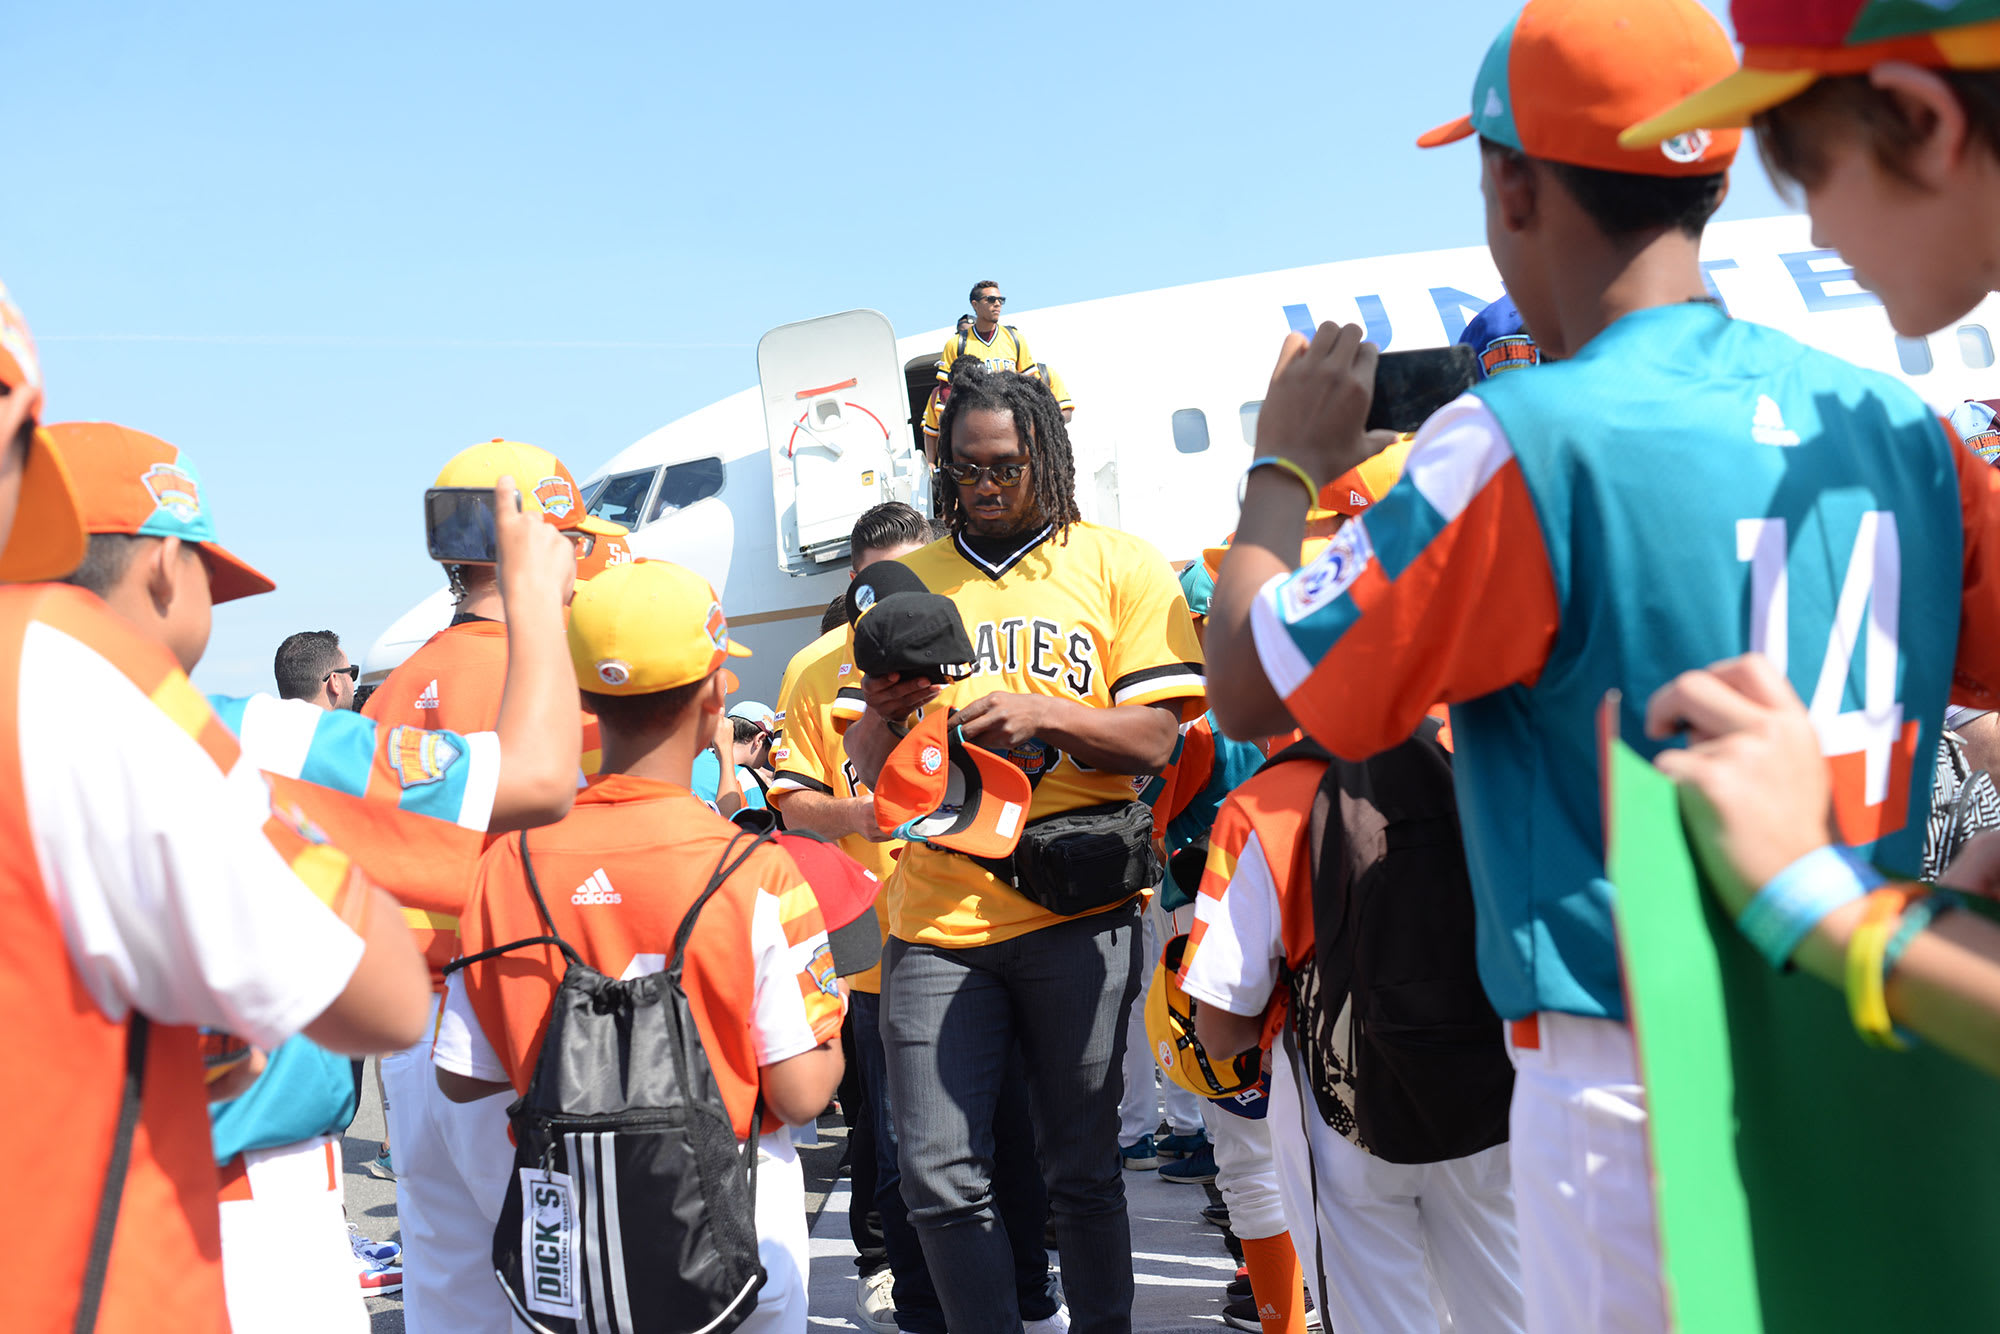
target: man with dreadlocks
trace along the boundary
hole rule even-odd
[[[866,710],[845,737],[850,760],[871,787],[915,711],[950,708],[965,741],[1005,754],[1028,773],[1034,790],[1019,848],[1006,860],[986,861],[913,840],[888,883],[891,938],[885,948],[882,1025],[891,1102],[898,1110],[904,1192],[952,1334],[1009,1334],[1021,1328],[1008,1242],[992,1208],[993,1114],[1016,1042],[1023,1054],[1072,1325],[1083,1334],[1129,1331],[1133,1290],[1131,1241],[1116,1143],[1126,1013],[1140,983],[1137,885],[1152,871],[1149,811],[1135,803],[1137,785],[1167,764],[1181,724],[1203,710],[1202,655],[1177,581],[1161,554],[1138,538],[1080,520],[1068,434],[1055,399],[1038,379],[961,359],[941,421],[939,486],[946,536],[900,559],[928,589],[956,603],[977,654],[974,674],[941,688],[893,674],[862,679]],[[1061,878],[1055,870],[1080,837],[1126,851],[1097,861],[1098,872]],[[1060,1327],[1061,1312],[1029,1330]]]

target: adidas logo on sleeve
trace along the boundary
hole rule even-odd
[[[571,904],[580,906],[622,903],[622,897],[613,887],[603,869],[599,868],[572,893]]]
[[[413,708],[421,710],[433,710],[439,708],[439,698],[437,681],[433,679],[425,688],[414,702]]]

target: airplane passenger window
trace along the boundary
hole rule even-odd
[[[1205,451],[1209,445],[1209,434],[1204,411],[1198,409],[1181,409],[1172,414],[1172,430],[1176,451],[1187,454]]]
[[[720,459],[714,457],[667,466],[657,494],[648,512],[646,522],[650,523],[668,514],[715,495],[722,491],[726,476],[724,465]]]
[[[658,469],[646,469],[611,476],[598,486],[586,507],[588,513],[631,529],[639,527],[641,514]]]
[[[1960,327],[1957,332],[1960,354],[1967,368],[1981,369],[1991,367],[1995,359],[1992,342],[1987,330],[1981,325],[1969,324]]]
[[[1913,338],[1898,336],[1895,340],[1900,367],[1905,374],[1915,376],[1929,373],[1933,367],[1933,360],[1927,341],[1922,338]]]
[[[1242,432],[1245,443],[1254,448],[1256,441],[1256,429],[1261,410],[1262,400],[1243,403],[1239,411]]]

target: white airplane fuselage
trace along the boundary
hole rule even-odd
[[[1484,247],[1471,247],[1334,263],[1011,313],[1038,358],[1061,373],[1077,407],[1071,430],[1080,505],[1085,517],[1137,533],[1178,563],[1196,557],[1235,526],[1237,483],[1251,455],[1256,416],[1280,342],[1290,329],[1328,320],[1361,324],[1384,350],[1448,344],[1503,287]],[[785,574],[780,561],[780,512],[789,499],[788,464],[772,456],[760,387],[751,386],[655,430],[592,471],[583,483],[595,511],[615,499],[639,520],[629,541],[637,556],[674,560],[702,572],[720,592],[735,635],[755,656],[733,664],[746,696],[775,704],[780,676],[793,653],[817,637],[821,613],[850,577],[844,560],[803,575]],[[1712,225],[1703,244],[1703,263],[1712,292],[1735,316],[1773,326],[1858,365],[1900,377],[1942,412],[1963,399],[1993,397],[2000,388],[1993,343],[2000,326],[2000,300],[1990,298],[1956,327],[1917,341],[1895,337],[1876,298],[1857,287],[1844,261],[1811,245],[1803,216]],[[366,655],[364,681],[379,680],[449,619],[442,590],[398,619]],[[936,356],[948,335],[943,328],[895,340],[900,361]],[[899,444],[914,446],[913,430],[901,412],[885,426]],[[720,480],[720,488],[676,509],[671,494],[699,495]]]

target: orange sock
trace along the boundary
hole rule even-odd
[[[1282,1232],[1274,1237],[1240,1240],[1262,1328],[1263,1334],[1305,1334],[1305,1315],[1302,1271],[1288,1232]]]

